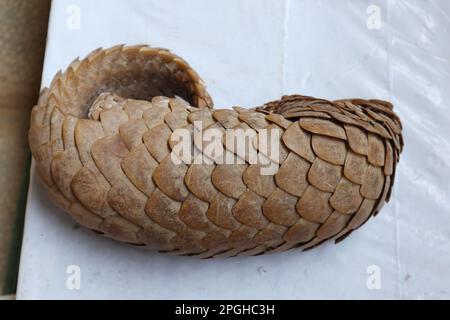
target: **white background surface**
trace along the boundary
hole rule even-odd
[[[154,298],[158,299],[199,298],[288,298],[450,298],[450,53],[450,1],[350,0],[341,1],[293,0],[232,0],[222,1],[200,0],[155,1],[123,0],[53,0],[43,81],[47,86],[56,72],[65,67],[77,56],[83,56],[97,47],[107,47],[122,43],[130,44],[145,43],[170,49],[185,58],[204,79],[217,107],[237,105],[254,106],[290,93],[299,93],[332,99],[354,97],[387,99],[392,101],[404,124],[405,151],[402,155],[392,200],[379,215],[338,245],[329,243],[306,253],[294,251],[276,255],[203,261],[193,258],[168,256],[131,247],[102,238],[76,226],[69,216],[52,205],[33,173],[30,188],[17,295],[18,299],[55,298]],[[71,264],[81,267],[81,290],[70,290],[66,287],[67,269]],[[380,268],[381,290],[369,290],[366,283],[369,276],[366,269],[374,264]],[[80,14],[80,28],[76,28],[78,9]],[[382,26],[375,29],[378,16]]]

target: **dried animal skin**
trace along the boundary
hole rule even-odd
[[[107,50],[98,49],[82,60],[76,59],[64,73],[58,73],[49,88],[44,89],[32,113],[29,140],[37,170],[52,199],[72,215],[78,223],[118,240],[180,255],[196,255],[203,258],[259,254],[297,248],[309,249],[328,239],[342,239],[377,213],[390,196],[396,168],[403,144],[400,121],[394,112],[391,104],[383,101],[354,99],[332,101],[297,95],[287,96],[254,109],[216,110],[200,78],[185,61],[166,50],[144,46],[118,46]],[[206,163],[175,162],[172,157],[175,146],[172,139],[179,128],[191,130],[200,127],[203,134],[211,128],[223,143],[223,153],[205,157]],[[250,153],[232,149],[225,133],[231,129],[252,130],[253,148],[266,156],[261,158],[280,167],[272,174],[261,174],[262,165],[250,162]],[[259,143],[264,129],[279,130],[279,159],[273,159],[262,151]],[[208,150],[208,143],[194,139],[194,148]],[[220,162],[227,157],[234,160],[233,164]]]

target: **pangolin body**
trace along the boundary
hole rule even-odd
[[[402,146],[401,124],[390,103],[384,101],[355,99],[332,101],[297,95],[287,96],[254,109],[212,109],[212,101],[199,77],[185,61],[166,50],[145,46],[117,47],[105,50],[98,49],[82,60],[76,59],[64,73],[58,73],[49,87],[42,91],[38,104],[33,108],[29,139],[37,170],[52,199],[82,225],[118,240],[180,255],[197,255],[204,258],[249,255],[283,251],[292,248],[309,249],[328,239],[342,239],[375,215],[389,199]],[[205,130],[212,127],[220,132],[225,152],[241,160],[230,164],[221,162],[212,157],[204,163],[173,162],[174,133],[181,129],[191,130],[199,124]],[[255,134],[253,142],[258,141],[264,131],[279,130],[279,157],[268,162],[278,164],[278,170],[272,174],[261,174],[262,164],[253,162],[227,143],[224,132],[237,129],[252,130]],[[194,148],[202,149],[204,142],[194,140]]]

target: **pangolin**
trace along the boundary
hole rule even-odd
[[[255,108],[213,109],[213,102],[199,76],[183,59],[164,49],[145,46],[121,46],[105,49],[96,49],[85,58],[73,61],[64,73],[59,71],[48,88],[42,90],[37,106],[33,107],[29,135],[29,142],[37,171],[52,200],[69,213],[79,224],[117,240],[163,252],[207,258],[245,255],[249,256],[295,248],[310,249],[329,239],[341,240],[378,213],[391,194],[396,168],[403,145],[401,123],[391,103],[378,100],[349,99],[333,101],[298,95],[291,95]],[[213,128],[223,148],[223,153],[204,155],[206,140],[193,138],[192,149],[209,161],[190,161],[181,158],[190,154],[174,156],[175,141],[173,137],[181,129],[191,133],[196,129],[202,133]],[[238,129],[252,132],[250,147],[243,151],[224,137]],[[269,155],[259,148],[258,140],[269,132],[276,132],[277,154]],[[249,149],[258,151],[260,161],[250,161]],[[275,164],[276,171],[262,173],[268,164]],[[232,163],[222,161],[225,155],[230,156]]]

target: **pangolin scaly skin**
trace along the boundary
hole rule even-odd
[[[166,50],[144,46],[118,46],[107,50],[98,49],[82,60],[76,59],[64,73],[58,73],[49,87],[42,91],[38,104],[32,112],[29,140],[37,170],[52,199],[82,225],[118,240],[180,255],[197,255],[202,258],[260,254],[296,248],[309,249],[331,238],[340,240],[378,213],[390,196],[398,160],[403,145],[400,121],[389,102],[355,99],[332,101],[297,95],[289,96],[253,109],[212,109],[212,101],[199,77],[185,61]],[[243,161],[225,165],[213,158],[204,163],[175,163],[172,158],[173,134],[178,129],[191,129],[200,123],[203,131],[212,127],[222,133],[224,151]],[[279,167],[275,174],[261,174],[262,164],[254,163],[225,142],[225,131],[238,129],[254,130],[256,142],[264,130],[279,130],[279,157],[274,161]],[[193,140],[195,147],[201,149],[205,143]]]

